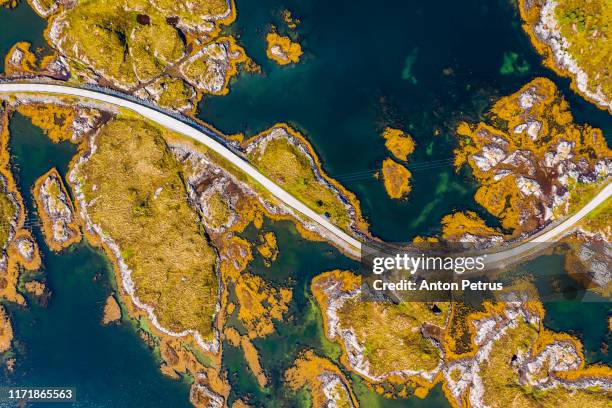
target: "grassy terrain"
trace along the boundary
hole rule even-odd
[[[373,301],[369,302],[357,297],[346,302],[338,312],[341,327],[346,328],[352,327],[360,344],[365,345],[365,354],[369,361],[372,374],[377,375],[382,375],[398,370],[433,370],[439,362],[441,357],[439,349],[429,340],[423,337],[420,331],[422,324],[426,322],[443,327],[445,317],[443,312],[436,316],[427,304],[419,302],[403,302],[397,305]]]
[[[15,204],[10,198],[8,194],[4,191],[5,189],[4,184],[0,192],[0,249],[3,249],[7,246],[11,231],[10,223],[15,220],[15,216],[18,210]],[[0,181],[3,185],[5,181],[0,179]]]
[[[383,133],[383,137],[385,140],[385,146],[398,160],[407,161],[409,156],[414,152],[415,147],[415,143],[412,137],[408,134],[399,129],[387,127]]]
[[[349,228],[351,221],[347,208],[337,195],[327,186],[318,181],[308,156],[297,147],[284,138],[276,138],[268,142],[263,152],[257,147],[249,156],[250,161],[263,173],[272,179],[297,198],[319,214],[324,214],[336,225],[345,229]]]
[[[401,199],[407,196],[412,189],[410,182],[412,175],[410,171],[400,164],[395,162],[392,158],[388,158],[383,161],[382,170],[383,181],[387,194],[394,199]]]
[[[165,17],[145,1],[132,1],[131,8],[111,0],[79,2],[77,6],[68,10],[65,17],[67,22],[60,34],[60,41],[67,56],[92,68],[125,85],[134,84],[138,79],[147,80],[159,75],[166,64],[181,57],[184,51],[184,45],[175,29],[165,21]],[[150,24],[140,24],[137,20],[138,14],[146,14],[150,20]]]
[[[480,373],[484,386],[484,403],[491,407],[544,407],[548,408],[572,406],[577,407],[588,407],[593,408],[610,406],[610,395],[601,391],[588,389],[570,390],[563,388],[554,388],[544,391],[533,388],[527,385],[521,386],[518,382],[518,374],[512,364],[512,358],[520,352],[528,353],[541,334],[537,328],[520,319],[516,328],[510,328],[503,337],[494,344],[488,359],[482,364]]]
[[[157,101],[160,106],[175,109],[179,109],[189,105],[191,99],[194,95],[195,92],[192,87],[182,80],[180,79],[168,77],[163,77],[154,84],[154,87],[160,90],[161,92]]]
[[[558,0],[555,12],[562,36],[569,41],[569,52],[579,65],[587,74],[589,78],[589,88],[595,90],[599,88],[608,98],[612,98],[612,48],[612,2],[608,0]]]
[[[344,302],[336,311],[337,323],[328,318],[328,309],[330,300],[347,293],[352,293],[361,286],[361,277],[351,272],[337,270],[317,275],[312,282],[312,292],[321,310],[325,323],[325,330],[327,334],[331,324],[337,333],[342,330],[351,330],[355,335],[355,339],[364,349],[364,357],[369,361],[369,373],[373,376],[385,376],[401,370],[414,371],[429,371],[436,368],[443,356],[433,342],[421,333],[424,329],[434,337],[441,336],[450,310],[448,303],[437,303],[438,309],[435,313],[432,305],[424,302],[402,302],[398,304],[364,300],[360,294],[355,294]],[[346,353],[345,341],[337,337],[332,340],[340,343]]]
[[[179,166],[169,150],[160,130],[136,119],[116,119],[103,127],[96,139],[97,150],[78,170],[77,176],[84,184],[83,188],[87,201],[95,200],[87,209],[92,221],[97,224],[118,244],[127,263],[131,269],[136,293],[140,300],[153,307],[161,325],[175,331],[195,328],[205,337],[211,334],[212,317],[215,312],[218,284],[215,274],[216,256],[199,226],[198,214],[188,205],[184,182]]]

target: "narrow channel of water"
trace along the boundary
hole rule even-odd
[[[52,293],[48,307],[41,307],[28,296],[29,307],[24,309],[7,304],[13,321],[17,364],[13,374],[0,373],[0,383],[24,386],[71,386],[77,389],[77,407],[189,407],[188,384],[172,380],[162,375],[153,353],[138,336],[133,325],[129,322],[103,327],[100,322],[106,297],[111,293],[113,286],[111,265],[100,251],[82,243],[59,254],[49,251],[45,244],[39,226],[33,226],[32,231],[41,249],[47,286]],[[55,145],[25,117],[16,114],[10,122],[12,163],[28,212],[28,222],[38,222],[33,203],[31,189],[36,179],[54,166],[65,176],[69,160],[76,151],[76,147],[67,142]]]

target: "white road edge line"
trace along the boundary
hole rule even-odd
[[[323,216],[315,212],[282,188],[262,174],[250,164],[238,156],[223,145],[202,132],[168,115],[137,103],[95,91],[59,85],[27,83],[1,83],[0,88],[0,93],[41,93],[76,96],[98,101],[126,108],[173,131],[195,140],[201,143],[216,152],[253,178],[277,198],[295,210],[314,221],[338,238],[347,245],[346,250],[358,256],[360,255],[362,244],[356,239],[346,233],[330,222]]]
[[[49,84],[23,83],[0,83],[0,93],[43,93],[76,96],[99,101],[128,109],[171,130],[195,140],[210,148],[253,178],[277,198],[290,207],[317,223],[331,233],[343,243],[347,252],[359,257],[361,253],[363,244],[333,224],[324,217],[311,209],[271,180],[262,174],[254,167],[223,145],[204,133],[164,113],[128,100],[99,92],[73,87]],[[519,256],[535,244],[554,242],[563,237],[565,232],[606,200],[612,195],[612,183],[609,183],[588,203],[577,212],[548,231],[513,248],[508,249],[489,255],[497,262],[510,258]]]

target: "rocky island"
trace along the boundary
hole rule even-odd
[[[551,81],[539,77],[515,93],[496,102],[491,109],[489,123],[482,122],[475,124],[461,123],[457,129],[461,146],[455,150],[455,165],[459,167],[467,163],[481,186],[476,193],[475,200],[493,215],[500,218],[503,226],[517,236],[535,231],[543,226],[572,212],[570,205],[572,197],[591,195],[607,182],[612,171],[612,153],[608,147],[601,131],[586,125],[575,124],[566,102]]]
[[[291,40],[288,36],[281,36],[274,29],[266,35],[267,48],[266,53],[269,58],[280,65],[286,65],[299,62],[303,52],[300,44]]]
[[[220,35],[221,27],[233,23],[236,13],[234,1],[216,0],[197,3],[160,1],[154,0],[142,2],[132,1],[120,5],[112,1],[83,2],[33,1],[32,6],[41,17],[48,19],[46,39],[54,54],[45,56],[39,64],[28,43],[23,42],[16,44],[6,58],[6,74],[11,77],[37,77],[44,76],[59,79],[70,79],[129,92],[166,108],[193,114],[196,104],[204,94],[223,94],[227,92],[230,79],[237,74],[237,65],[244,63],[252,70],[253,64],[233,38]]]
[[[385,189],[390,198],[397,199],[401,199],[406,197],[412,189],[410,182],[413,174],[403,165],[397,162],[392,158],[386,158],[382,164],[382,176]],[[399,129],[387,127],[382,134],[385,141],[385,146],[395,159],[405,162],[407,162],[409,157],[414,151],[415,147],[415,143],[411,136]]]
[[[519,5],[521,16],[524,22],[524,28],[530,37],[534,46],[543,57],[545,64],[561,75],[572,77],[572,87],[587,99],[612,113],[612,73],[609,68],[612,55],[612,47],[609,42],[612,35],[612,4],[606,0],[519,0]]]
[[[555,333],[543,327],[544,308],[539,301],[485,303],[485,311],[461,311],[464,307],[460,302],[431,305],[421,302],[404,302],[397,305],[383,300],[360,302],[361,278],[349,272],[333,271],[314,277],[312,285],[313,293],[321,308],[325,323],[326,335],[343,346],[342,364],[366,379],[372,388],[387,397],[404,396],[410,393],[423,398],[435,384],[442,382],[444,391],[453,407],[506,407],[520,401],[520,406],[530,407],[563,405],[577,401],[584,406],[605,407],[612,391],[612,370],[606,365],[586,365],[581,343],[575,338],[565,333]],[[459,353],[455,353],[458,342],[466,332],[469,340],[469,347]],[[455,326],[464,326],[466,331],[456,330]]]
[[[34,187],[34,195],[39,211],[39,215],[43,223],[43,230],[47,244],[51,249],[57,251],[67,247],[74,243],[79,242],[81,238],[81,234],[72,203],[63,183],[60,175],[57,170],[54,168],[38,179]]]

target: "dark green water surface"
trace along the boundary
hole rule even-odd
[[[46,21],[39,17],[25,1],[20,1],[18,6],[14,9],[8,10],[4,8],[0,7],[0,72],[4,71],[4,57],[13,45],[17,42],[22,41],[26,41],[32,44],[31,50],[34,51],[39,47],[44,49],[47,45],[43,35],[46,25]]]
[[[77,407],[188,407],[188,384],[171,380],[161,374],[158,364],[151,351],[139,337],[128,321],[116,326],[105,327],[100,324],[105,300],[112,290],[112,268],[102,253],[82,243],[60,255],[50,252],[44,243],[39,227],[35,225],[32,230],[41,249],[47,284],[52,293],[48,306],[44,308],[31,301],[27,309],[8,305],[13,322],[17,365],[12,375],[0,374],[0,383],[22,386],[68,386],[77,388]],[[75,152],[75,146],[68,143],[53,145],[41,131],[20,115],[15,115],[11,122],[11,151],[13,155],[13,166],[28,212],[29,224],[37,222],[31,191],[35,180],[55,165],[64,176],[69,160]]]
[[[472,209],[483,213],[472,199],[476,187],[470,179],[454,173],[449,163],[455,143],[454,128],[459,120],[477,121],[494,99],[512,93],[537,75],[552,78],[566,96],[577,121],[603,128],[609,138],[612,134],[612,118],[571,91],[566,80],[545,69],[522,29],[514,2],[508,0],[422,1],[398,0],[365,1],[285,0],[237,0],[238,18],[230,30],[239,35],[239,41],[262,68],[264,75],[243,75],[232,83],[229,96],[205,97],[199,108],[199,116],[227,133],[245,132],[252,135],[278,122],[287,122],[303,132],[313,144],[327,172],[338,179],[357,195],[374,234],[388,241],[409,241],[416,234],[439,233],[441,217],[455,209]],[[380,132],[389,124],[410,131],[418,144],[412,158],[413,190],[406,201],[389,200],[381,182],[374,179],[373,174],[387,155]],[[281,67],[265,56],[265,36],[271,24],[298,39],[305,51],[302,61],[295,66]],[[280,10],[287,8],[303,21],[296,33],[291,33],[280,20]],[[435,129],[440,129],[441,136],[433,136]],[[507,66],[515,58],[512,68]]]

